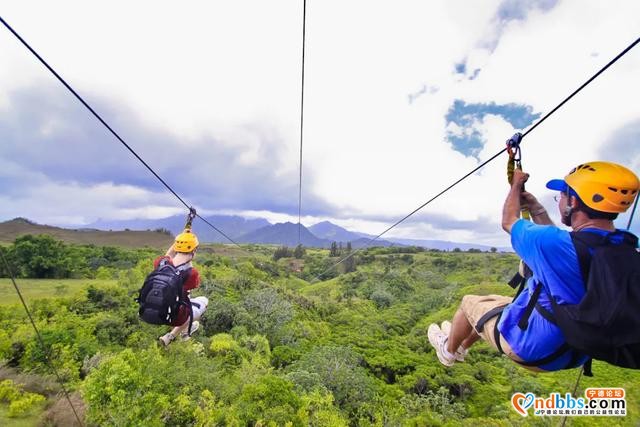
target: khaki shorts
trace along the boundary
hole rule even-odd
[[[482,296],[476,295],[467,295],[463,297],[460,307],[469,322],[475,330],[476,325],[484,314],[495,308],[512,303],[513,298],[499,295],[486,295]],[[498,350],[495,338],[494,330],[497,319],[497,315],[488,320],[485,324],[482,332],[476,331],[480,337],[490,344],[490,346]],[[513,360],[522,361],[513,351],[504,338],[500,334],[500,344],[505,354]]]

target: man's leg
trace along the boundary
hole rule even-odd
[[[466,349],[467,349],[480,338],[468,320],[461,308],[459,308],[455,314],[452,321],[452,325],[447,344],[447,351],[452,354],[456,351],[461,344]]]

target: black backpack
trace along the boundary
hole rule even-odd
[[[135,299],[139,304],[139,315],[142,320],[150,324],[165,325],[171,325],[178,315],[181,306],[186,306],[189,313],[189,331],[190,333],[193,315],[190,300],[184,295],[183,288],[183,284],[189,276],[191,269],[187,264],[175,267],[164,258],[159,264],[157,268],[148,275],[143,285],[139,291],[139,296]]]
[[[551,298],[556,322],[563,332],[568,345],[572,348],[595,359],[602,360],[620,367],[640,369],[640,253],[636,249],[639,239],[631,233],[624,232],[622,244],[613,244],[610,240],[611,234],[605,236],[589,232],[572,232],[571,237],[577,252],[581,271],[586,288],[586,294],[578,304],[557,304],[555,298]]]

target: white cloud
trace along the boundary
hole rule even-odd
[[[370,1],[327,1],[308,3],[303,188],[303,215],[306,199],[323,199],[340,209],[333,214],[304,217],[308,226],[321,218],[376,235],[390,225],[370,218],[401,218],[476,166],[476,160],[454,151],[446,140],[447,130],[465,135],[469,130],[445,123],[444,116],[456,98],[470,103],[525,104],[544,114],[638,36],[640,3],[635,1],[564,0],[549,9],[537,1],[527,2],[525,19],[496,19],[501,0],[408,2]],[[186,6],[170,2],[110,2],[108,7],[78,1],[38,2],[30,0],[4,5],[3,16],[90,102],[92,97],[108,98],[111,104],[127,107],[104,118],[117,122],[133,112],[145,127],[170,134],[169,140],[190,148],[205,136],[231,151],[242,152],[224,175],[237,177],[233,168],[264,170],[264,151],[277,148],[281,162],[273,168],[273,177],[297,177],[299,132],[301,32],[302,1],[191,2]],[[637,83],[640,53],[638,46],[523,141],[524,168],[532,174],[527,188],[549,203],[546,179],[563,176],[575,164],[598,157],[614,134],[640,117],[640,87]],[[506,237],[497,224],[506,192],[505,159],[500,158],[424,209],[424,214],[446,214],[454,221],[496,221],[495,233],[480,232],[475,228],[453,230],[441,224],[404,224],[393,232],[411,238],[462,239],[505,246]],[[8,31],[0,31],[0,109],[10,109],[8,94],[22,88],[58,85]],[[104,197],[92,199],[97,187],[83,184],[79,175],[73,195],[81,202],[67,215],[88,218],[96,214],[95,206],[105,205],[104,216],[157,215],[174,204],[168,199],[162,203],[123,191],[96,191]],[[485,159],[497,152],[514,130],[500,117],[488,115],[474,125],[487,142],[479,157]],[[39,212],[35,193],[23,197],[23,209]],[[476,79],[461,78],[453,68],[465,60],[467,78],[480,68]],[[269,212],[266,218],[298,218],[293,212]],[[195,163],[212,164],[204,148]],[[42,131],[50,132],[61,124],[51,121]],[[126,199],[127,207],[138,210],[118,210],[119,202]],[[626,157],[638,159],[640,147]],[[297,202],[297,194],[283,195]],[[63,207],[53,216],[64,217]],[[206,178],[208,170],[196,175]]]

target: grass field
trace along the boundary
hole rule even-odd
[[[97,286],[109,284],[115,284],[117,280],[81,279],[17,279],[16,282],[22,295],[28,304],[32,300],[45,298],[65,296],[72,296],[92,285]],[[19,297],[10,279],[0,278],[0,305],[8,305],[20,302]]]

